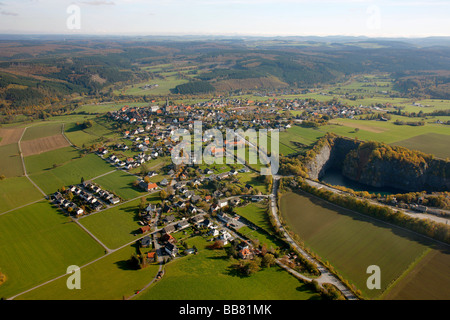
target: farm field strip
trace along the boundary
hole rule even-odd
[[[365,285],[366,277],[366,268],[370,265],[379,265],[383,271],[382,290],[386,290],[392,281],[401,276],[411,263],[429,246],[433,243],[408,231],[384,224],[369,218],[355,215],[350,211],[341,209],[315,198],[292,193],[285,195],[281,198],[281,209],[283,216],[291,227],[311,249],[324,259],[329,261],[342,275],[357,285],[365,295],[371,298],[376,298],[381,292],[368,291]]]
[[[23,152],[23,156],[27,157],[28,156],[39,154],[58,149],[71,146],[68,140],[61,134],[57,134],[57,135],[40,138],[32,140],[24,141],[21,142]]]
[[[47,200],[43,200],[0,216],[0,258],[2,271],[7,275],[8,279],[0,288],[0,296],[7,297],[18,293],[64,272],[69,265],[76,264],[82,264],[95,258],[103,253],[101,248],[80,228],[76,224],[70,223],[70,219],[59,213]]]
[[[82,290],[67,290],[66,283],[67,274],[63,274],[58,277],[29,290],[23,292],[19,295],[12,297],[18,300],[39,300],[43,299],[60,300],[120,300],[127,296],[131,296],[137,288],[141,288],[153,278],[156,276],[159,266],[157,265],[151,265],[147,268],[140,270],[134,270],[128,265],[127,260],[136,250],[134,246],[128,245],[114,252],[108,253],[80,267],[82,274]]]
[[[9,145],[0,146],[0,175],[5,175],[6,178],[15,177],[19,177],[24,175],[24,171],[21,159],[20,147],[18,143],[8,144]]]
[[[36,125],[28,126],[21,140],[22,142],[32,140],[48,137],[57,135],[61,133],[62,128],[62,124],[60,123],[51,122],[47,123],[45,122],[41,122],[43,123],[39,123]]]
[[[0,128],[0,137],[3,137],[0,141],[0,146],[2,146],[14,143],[18,143],[25,129],[23,128],[10,128],[8,129]]]

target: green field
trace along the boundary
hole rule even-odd
[[[121,205],[119,205],[104,211],[87,216],[79,220],[81,224],[87,228],[91,232],[107,246],[112,249],[117,248],[136,239],[134,234],[139,232],[140,225],[138,223],[138,208],[140,203],[140,199],[138,199]],[[156,193],[145,198],[150,202],[155,203],[159,201],[159,193]]]
[[[132,199],[145,194],[141,189],[133,187],[133,183],[139,178],[123,171],[119,170],[112,173],[99,178],[94,180],[94,182],[100,185],[104,189],[113,192],[121,198],[121,199],[126,200]]]
[[[40,199],[44,196],[36,189],[26,177],[13,177],[0,181],[0,213],[7,211],[32,202]]]
[[[244,187],[247,183],[248,184],[252,185],[256,190],[264,194],[268,194],[269,192],[267,186],[264,182],[264,181],[259,179],[258,177],[262,177],[257,173],[253,172],[249,172],[245,173],[239,173],[237,177]]]
[[[100,260],[81,269],[81,290],[68,290],[66,284],[68,276],[54,281],[42,287],[36,289],[18,297],[17,300],[120,300],[133,294],[146,285],[156,276],[159,266],[155,265],[149,265],[146,269],[135,270],[129,265],[128,261],[136,249],[134,246],[128,246],[109,255]]]
[[[311,291],[301,282],[277,266],[261,270],[249,277],[241,277],[237,275],[229,268],[232,263],[226,256],[225,250],[210,250],[205,248],[209,243],[205,242],[203,238],[195,237],[185,241],[191,246],[195,245],[200,252],[196,255],[192,255],[178,259],[166,265],[164,277],[136,298],[144,300],[296,300],[319,299],[318,295]]]
[[[363,120],[341,119],[337,119],[330,121],[333,123],[337,123],[342,125],[328,125],[320,127],[320,130],[324,132],[333,132],[340,135],[352,138],[356,137],[363,140],[370,140],[382,142],[390,144],[395,142],[400,141],[424,134],[433,133],[445,135],[450,135],[450,128],[444,125],[427,122],[424,126],[410,126],[406,125],[400,126],[393,123],[396,119],[400,119],[404,121],[411,121],[410,118],[400,117],[392,117],[392,120],[385,122],[381,121]],[[353,129],[357,128],[361,129],[357,132]]]
[[[108,164],[101,158],[94,154],[89,154],[81,158],[70,162],[62,166],[49,170],[45,170],[41,172],[30,175],[31,179],[47,194],[53,193],[65,186],[80,183],[82,177],[86,180],[88,180],[113,170],[115,168]]]
[[[235,210],[237,214],[243,217],[269,233],[273,233],[273,229],[268,216],[267,211],[267,205],[251,203],[243,207],[237,207]]]
[[[18,144],[14,143],[3,146],[0,146],[0,175],[5,175],[5,177],[18,177],[24,175],[22,163],[20,156]]]
[[[65,274],[68,266],[73,265],[81,265],[102,255],[104,251],[92,238],[68,218],[60,214],[58,210],[52,207],[46,200],[36,203],[0,216],[0,267],[2,272],[6,274],[8,280],[0,287],[0,297],[9,297],[55,277]]]
[[[358,214],[338,207],[322,200],[306,194],[287,193],[281,197],[281,208],[282,216],[293,231],[298,234],[308,247],[323,259],[329,261],[338,271],[341,275],[359,288],[365,296],[372,299],[380,296],[390,283],[402,275],[405,270],[429,248],[431,242],[416,234]],[[382,290],[369,290],[366,286],[367,275],[366,270],[369,265],[376,265],[380,267],[382,272],[381,283]]]
[[[49,123],[43,122],[39,124],[34,126],[32,126],[27,128],[23,136],[22,141],[34,140],[35,139],[51,136],[59,134],[62,132],[62,124],[58,123]]]
[[[437,157],[444,158],[450,158],[450,135],[445,135],[432,133],[428,133],[414,137],[409,139],[403,140],[393,143],[395,145],[401,146],[405,147],[409,149],[419,150],[429,154],[433,154]]]
[[[27,171],[28,174],[32,174],[38,172],[51,170],[55,165],[55,167],[63,165],[69,162],[80,158],[80,153],[75,148],[71,147],[67,147],[54,150],[50,151],[36,155],[32,155],[24,158]]]
[[[309,128],[305,128],[297,125],[293,125],[292,127],[285,131],[279,133],[279,150],[280,154],[285,155],[298,152],[300,149],[296,142],[304,145],[309,146],[316,142],[320,137],[324,136],[326,132],[322,130]],[[272,144],[268,143],[269,150],[271,150],[269,146]]]

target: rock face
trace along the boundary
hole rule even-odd
[[[361,142],[345,138],[338,137],[329,140],[325,144],[316,154],[315,158],[311,161],[310,161],[305,165],[308,171],[308,174],[311,179],[317,179],[321,177],[329,168],[334,167],[342,169],[343,164],[348,153],[352,150],[357,149]]]
[[[438,159],[427,159],[422,161],[410,162],[393,157],[388,159],[381,157],[375,157],[369,152],[374,151],[369,149],[366,153],[358,148],[363,143],[346,138],[336,137],[333,139],[329,139],[320,150],[317,151],[314,158],[306,164],[306,168],[311,179],[317,179],[321,177],[327,169],[334,167],[340,170],[345,177],[363,184],[375,187],[390,187],[403,190],[410,192],[417,191],[450,191],[450,162]]]

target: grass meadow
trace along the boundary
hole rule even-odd
[[[65,147],[59,149],[50,151],[36,155],[32,155],[24,158],[27,171],[28,174],[31,174],[50,170],[57,166],[61,166],[68,163],[81,157],[79,151],[72,147]]]
[[[103,248],[99,245],[86,233],[68,218],[63,215],[47,201],[39,202],[0,216],[0,266],[2,273],[6,274],[8,280],[0,288],[0,297],[9,297],[55,277],[65,274],[68,266],[73,265],[82,265],[87,262],[101,256],[104,252]]]
[[[42,195],[32,184],[26,177],[13,177],[0,181],[0,213],[19,207],[37,200],[42,199]]]
[[[53,193],[64,186],[80,183],[82,177],[86,180],[88,180],[113,170],[115,169],[108,164],[101,158],[94,154],[88,154],[86,156],[50,170],[46,170],[30,175],[31,179],[47,194]]]
[[[417,136],[404,140],[398,141],[392,144],[412,149],[418,150],[430,154],[434,154],[436,157],[445,158],[443,159],[450,158],[450,135],[446,135],[433,133],[428,133]]]
[[[237,214],[243,217],[269,233],[273,233],[273,229],[268,216],[267,211],[267,204],[262,204],[250,203],[245,206],[241,207],[237,207],[235,210]]]
[[[67,277],[61,278],[18,297],[17,300],[121,300],[133,294],[149,283],[157,275],[159,265],[149,265],[146,269],[135,270],[128,262],[132,254],[136,252],[136,246],[132,245],[121,249],[81,269],[81,290],[68,290],[66,285]]]
[[[393,123],[396,119],[400,119],[404,121],[419,121],[403,117],[393,116],[392,120],[387,122],[370,120],[359,120],[343,118],[335,119],[331,120],[329,124],[316,129],[297,126],[293,126],[286,131],[280,133],[280,153],[285,155],[298,152],[302,149],[294,145],[296,141],[308,146],[313,144],[316,140],[328,132],[332,132],[339,135],[351,138],[357,138],[361,140],[368,140],[404,146],[409,148],[414,149],[427,153],[432,153],[439,157],[449,157],[449,152],[447,147],[450,141],[450,128],[445,125],[433,123],[435,120],[427,120],[425,126],[412,126],[404,125],[400,126]]]
[[[7,144],[9,145],[0,146],[0,175],[5,175],[6,178],[13,177],[19,177],[24,174],[23,169],[22,162],[20,156],[19,147],[17,143]]]
[[[390,285],[407,270],[409,266],[422,256],[430,247],[433,243],[424,238],[411,232],[375,220],[341,208],[307,194],[286,193],[281,199],[281,208],[282,216],[292,231],[299,235],[307,247],[319,255],[322,259],[330,262],[342,276],[358,287],[366,297],[373,299],[378,298]],[[381,290],[369,290],[366,286],[367,275],[366,270],[369,265],[378,265],[381,269]]]
[[[392,117],[392,120],[385,122],[381,121],[363,120],[341,119],[335,119],[331,121],[332,124],[321,127],[320,130],[326,132],[333,132],[340,135],[352,138],[358,137],[357,138],[365,140],[372,140],[390,144],[395,142],[400,141],[424,134],[433,133],[445,135],[450,135],[450,130],[448,126],[428,122],[423,126],[410,126],[406,125],[400,126],[393,123],[397,118],[405,121],[405,117]],[[359,128],[359,132],[355,132],[354,128]]]
[[[139,178],[121,170],[119,170],[112,173],[106,175],[94,180],[94,182],[100,185],[104,189],[113,192],[117,195],[124,200],[129,200],[145,194],[142,190],[133,186],[133,182],[134,182]]]
[[[139,233],[138,229],[141,227],[138,223],[138,208],[141,201],[142,200],[138,199],[88,216],[79,220],[82,225],[84,226],[109,248],[114,249],[132,241],[136,238],[133,234]],[[149,202],[154,203],[160,201],[159,193],[156,193],[144,198]]]
[[[22,141],[27,141],[45,137],[47,137],[59,134],[62,132],[62,124],[60,123],[44,122],[32,126],[27,128],[23,136]]]
[[[307,286],[278,266],[264,269],[248,277],[241,277],[231,268],[232,262],[228,259],[224,250],[210,250],[205,247],[210,244],[200,237],[194,237],[186,240],[190,247],[195,245],[200,252],[196,255],[190,255],[171,262],[165,266],[165,273],[164,277],[138,296],[137,299],[148,300],[264,300],[297,300],[320,299],[317,294],[309,290]]]

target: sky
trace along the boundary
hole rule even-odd
[[[379,37],[409,37],[450,36],[450,0],[311,0],[0,0],[0,33],[47,34],[143,35],[219,35],[232,36],[236,35],[261,36],[316,36],[339,35]]]

